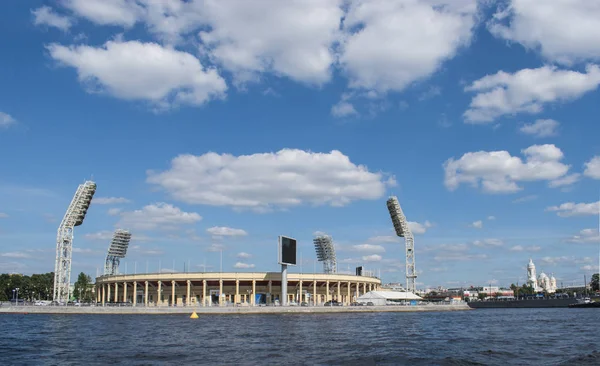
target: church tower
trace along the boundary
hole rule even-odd
[[[534,291],[538,291],[539,290],[536,273],[536,269],[534,264],[531,258],[530,259],[527,268],[527,285],[533,287]]]

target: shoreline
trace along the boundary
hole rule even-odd
[[[118,315],[170,315],[175,314],[190,315],[195,311],[198,315],[251,314],[316,314],[339,313],[363,313],[386,312],[440,312],[473,310],[466,304],[445,305],[388,306],[332,307],[323,306],[317,307],[264,306],[256,307],[124,307],[102,306],[78,307],[30,306],[18,306],[0,307],[0,314],[95,314]]]

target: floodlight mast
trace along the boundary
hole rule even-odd
[[[313,241],[315,248],[318,261],[323,262],[323,269],[325,274],[337,273],[337,264],[335,250],[332,237],[328,235],[319,235],[314,238]]]
[[[57,232],[56,260],[55,265],[53,296],[53,301],[66,303],[70,297],[70,283],[72,252],[73,237],[74,227],[81,225],[84,220],[92,199],[97,187],[93,181],[87,181],[79,186],[62,220]]]
[[[416,275],[414,251],[414,238],[402,209],[396,196],[392,196],[387,201],[387,207],[390,214],[395,231],[398,237],[404,237],[405,241],[406,259],[406,289],[411,292],[416,293]]]
[[[130,241],[132,236],[130,232],[122,229],[118,229],[114,232],[113,237],[108,249],[105,264],[104,275],[115,275],[119,273],[118,270],[120,262],[120,259],[125,257],[128,247]]]

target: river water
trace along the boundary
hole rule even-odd
[[[596,309],[566,309],[479,309],[471,311],[418,313],[362,313],[266,315],[201,315],[199,319],[191,319],[186,315],[34,315],[0,314],[0,365],[94,365],[99,364],[150,365],[162,364],[255,365],[475,365],[600,365],[600,330],[600,311]]]

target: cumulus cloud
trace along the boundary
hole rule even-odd
[[[73,25],[73,21],[69,17],[63,16],[54,12],[51,7],[45,6],[41,7],[31,11],[34,17],[34,25],[44,25],[57,28],[66,31]]]
[[[400,242],[400,238],[396,236],[376,236],[368,239],[367,241],[371,243],[396,243]]]
[[[519,203],[522,203],[532,201],[538,198],[538,196],[536,195],[528,195],[516,199],[511,202],[517,204]]]
[[[465,254],[461,253],[451,254],[445,253],[447,254],[435,256],[434,260],[438,262],[446,262],[463,261],[467,261],[482,260],[487,259],[487,254]]]
[[[600,208],[600,201],[596,202],[586,203],[578,203],[570,202],[564,203],[558,206],[551,206],[546,209],[546,211],[556,212],[558,216],[563,217],[579,216],[592,215],[598,215]]]
[[[496,220],[496,217],[494,216],[488,216],[487,219],[490,220]]]
[[[482,220],[478,220],[473,222],[468,226],[479,229],[483,228],[483,224]]]
[[[600,60],[600,8],[596,2],[584,0],[554,1],[534,2],[527,0],[511,0],[508,7],[500,7],[488,23],[488,30],[497,37],[522,44],[527,49],[539,50],[546,59],[565,64],[588,60]]]
[[[341,44],[340,62],[343,69],[348,76],[350,87],[376,90],[381,92],[402,90],[415,81],[420,80],[434,73],[444,61],[453,57],[460,47],[468,45],[471,41],[477,4],[475,0],[455,0],[451,1],[435,0],[422,1],[412,0],[386,0],[382,1],[349,1],[349,8],[343,23],[344,38]]]
[[[368,244],[360,244],[358,245],[353,245],[352,248],[353,250],[361,252],[382,253],[386,251],[384,247],[380,245]]]
[[[574,174],[567,175],[561,178],[556,179],[548,183],[549,187],[554,188],[559,187],[570,186],[580,180],[581,174],[577,173],[572,173]]]
[[[362,256],[362,260],[366,262],[378,262],[382,260],[382,256],[375,254],[371,254],[373,255]]]
[[[6,113],[0,111],[0,129],[5,128],[7,128],[12,125],[16,124],[16,120],[13,117]]]
[[[128,211],[120,214],[120,220],[117,226],[130,229],[139,230],[172,229],[184,225],[194,224],[202,220],[201,216],[194,212],[185,212],[178,208],[170,204],[164,203],[157,203],[144,206],[141,210]]]
[[[98,198],[93,198],[92,203],[95,204],[114,204],[127,203],[131,202],[130,200],[123,197],[96,197]]]
[[[371,173],[365,166],[353,164],[349,158],[340,152],[335,150],[329,153],[316,153],[300,150],[284,149],[274,153],[267,153],[237,156],[225,154],[208,153],[200,156],[188,155],[181,155],[173,159],[170,169],[163,172],[148,171],[147,182],[161,186],[177,200],[192,204],[204,204],[218,206],[231,206],[239,209],[243,208],[264,211],[277,207],[282,208],[304,204],[343,206],[355,200],[380,198],[385,192],[387,186],[392,186],[396,184],[394,177],[387,177],[381,173]]]
[[[0,212],[0,218],[8,218],[9,216],[8,214]]]
[[[409,221],[408,224],[410,229],[412,233],[416,235],[423,234],[430,228],[433,226],[429,221],[425,221],[424,223],[412,222]]]
[[[122,209],[120,208],[110,208],[107,212],[107,214],[111,216],[115,216],[119,215],[122,211]]]
[[[600,156],[595,156],[589,161],[584,164],[585,168],[584,175],[591,178],[596,179],[600,179]]]
[[[600,235],[598,231],[598,229],[594,229],[588,228],[590,229],[584,229],[580,231],[578,235],[575,235],[567,240],[568,242],[577,243],[591,243],[600,242]]]
[[[477,240],[473,242],[473,245],[479,247],[498,247],[503,245],[504,244],[502,240],[494,238],[486,238],[488,239],[481,240]]]
[[[220,238],[226,236],[230,237],[245,236],[248,234],[245,230],[226,227],[211,227],[206,230],[207,232],[213,236],[213,238]]]
[[[343,100],[332,106],[331,111],[332,116],[337,117],[346,117],[356,115],[358,115],[358,112],[357,112],[352,104],[346,101]]]
[[[526,252],[537,252],[541,250],[541,247],[539,246],[528,246],[516,245],[508,249],[511,251],[518,252],[528,251]]]
[[[14,251],[15,252],[10,252],[0,253],[0,257],[11,258],[18,258],[22,259],[29,258],[32,256],[29,254],[24,252]]]
[[[472,99],[469,108],[464,114],[465,122],[470,123],[490,123],[500,116],[521,113],[537,114],[543,111],[543,107],[548,103],[570,101],[578,98],[588,92],[595,90],[600,83],[600,67],[596,65],[587,65],[585,73],[575,71],[558,69],[554,66],[545,66],[535,69],[523,69],[511,74],[507,72],[500,71],[493,75],[487,75],[466,87],[464,91],[477,93]]]
[[[237,257],[241,259],[248,259],[252,257],[252,255],[248,253],[244,252],[241,252],[237,254]]]
[[[108,241],[112,239],[113,233],[110,231],[99,231],[101,232],[89,233],[85,233],[84,237],[89,240],[93,240]]]
[[[250,264],[241,262],[237,262],[236,264],[235,262],[234,268],[239,269],[247,269],[254,268],[255,266],[254,264]]]
[[[557,130],[560,124],[556,121],[551,119],[539,119],[532,123],[523,125],[519,130],[525,134],[531,135],[537,138],[541,138],[554,136],[558,135]]]
[[[444,164],[445,176],[445,185],[451,191],[456,189],[461,183],[466,183],[476,188],[481,186],[484,192],[491,193],[514,193],[522,189],[518,184],[519,182],[544,180],[551,181],[564,178],[570,167],[562,163],[563,155],[562,151],[552,144],[534,145],[522,150],[525,160],[515,156],[511,156],[508,151],[482,151],[465,153],[460,159],[449,158]]]
[[[134,0],[65,0],[62,4],[78,16],[83,17],[90,21],[100,25],[113,25],[127,27],[131,27],[141,18],[144,13],[144,8]]]
[[[191,54],[162,46],[156,43],[144,43],[137,41],[109,41],[100,47],[81,45],[67,47],[54,43],[47,46],[50,56],[61,64],[75,68],[79,79],[92,92],[105,92],[120,99],[149,101],[159,108],[166,108],[175,104],[201,105],[211,99],[223,97],[227,88],[225,81],[218,73],[216,69],[204,67],[198,59]]]

